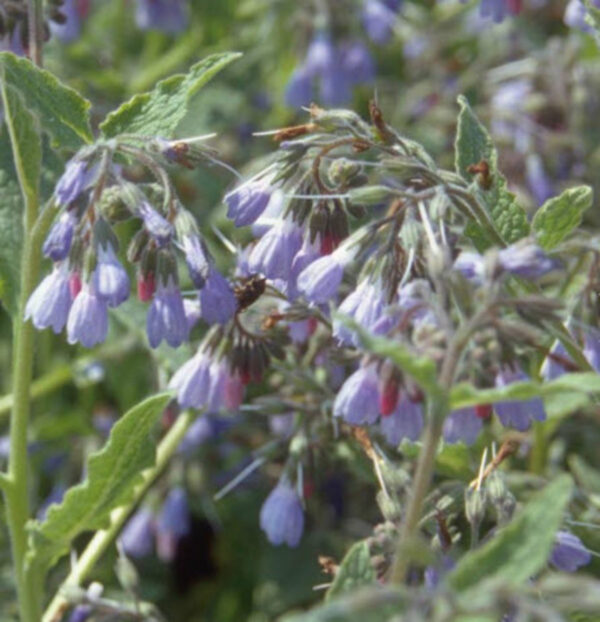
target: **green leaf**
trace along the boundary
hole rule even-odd
[[[3,82],[2,87],[2,97],[7,126],[11,140],[12,154],[18,179],[23,193],[33,204],[37,204],[39,192],[39,185],[41,169],[42,150],[39,126],[36,118],[30,113],[20,95],[21,94]]]
[[[75,91],[59,82],[53,74],[37,67],[26,58],[20,58],[9,52],[0,52],[0,75],[4,84],[13,88],[20,93],[28,108],[39,120],[41,128],[51,136],[54,148],[67,148],[76,150],[85,142],[90,142],[92,137],[89,121],[89,102],[83,98]]]
[[[565,191],[559,196],[549,199],[538,210],[533,218],[532,227],[540,246],[547,250],[554,248],[572,231],[580,225],[583,212],[592,205],[593,193],[591,186],[579,186]]]
[[[507,245],[529,235],[529,226],[524,209],[518,204],[514,195],[508,191],[506,181],[499,171],[497,165],[497,153],[490,136],[475,114],[464,96],[459,96],[458,101],[460,108],[455,145],[455,164],[457,172],[468,182],[472,182],[470,189],[476,196],[480,204],[484,206],[489,219],[480,218],[470,223],[465,233],[472,238],[478,250],[482,251],[493,244],[498,235]],[[476,174],[469,172],[469,168],[484,161],[489,167],[490,187],[483,187],[476,179]]]
[[[571,497],[573,485],[571,478],[567,475],[562,475],[545,487],[542,491],[532,498],[507,526],[503,528],[488,542],[476,550],[465,555],[447,578],[448,584],[453,588],[460,591],[466,590],[487,579],[499,579],[515,585],[526,581],[540,571],[546,564],[554,542],[555,535],[562,522],[565,509]]]
[[[309,611],[293,615],[286,615],[281,618],[282,622],[389,622],[396,615],[399,620],[407,597],[400,588],[395,589],[390,587],[375,586],[368,588],[364,588],[328,602]]]
[[[491,404],[502,401],[516,401],[527,400],[537,397],[550,398],[554,395],[560,395],[566,393],[580,393],[587,396],[593,393],[600,393],[600,374],[593,372],[577,372],[563,375],[556,379],[549,382],[537,382],[532,380],[512,383],[502,388],[478,389],[468,383],[458,383],[452,388],[450,396],[450,405],[452,410],[480,404]]]
[[[579,485],[587,492],[596,495],[600,495],[600,472],[589,465],[582,459],[578,456],[574,455],[569,458],[569,465],[574,476]]]
[[[21,248],[23,237],[23,200],[12,158],[12,151],[7,131],[4,131],[0,136],[0,280],[0,300],[5,308],[13,315],[17,310],[20,274]]]
[[[343,593],[352,591],[359,587],[372,583],[376,577],[375,572],[371,563],[371,557],[368,542],[364,540],[355,543],[350,549],[344,558],[340,565],[333,581],[326,595],[326,601]]]
[[[130,500],[135,487],[140,481],[142,471],[154,465],[156,452],[153,434],[156,422],[171,398],[171,394],[163,393],[147,399],[131,409],[113,426],[110,436],[104,448],[89,457],[86,470],[87,475],[84,481],[68,490],[60,504],[51,505],[43,522],[32,521],[29,526],[30,538],[29,542],[28,563],[45,569],[68,551],[74,538],[85,531],[101,529],[107,527],[112,510],[126,504]]]
[[[382,337],[372,335],[350,317],[334,312],[334,318],[339,320],[359,336],[362,347],[366,350],[382,357],[388,358],[402,371],[410,375],[426,393],[437,396],[442,395],[442,390],[437,381],[437,369],[436,364],[432,359],[418,355],[402,343]]]
[[[100,126],[104,136],[110,137],[125,133],[171,138],[181,120],[185,117],[192,97],[216,74],[241,54],[237,53],[220,53],[211,55],[194,65],[187,74],[177,74],[159,82],[152,91],[135,96],[107,116]]]

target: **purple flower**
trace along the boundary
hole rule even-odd
[[[185,314],[188,326],[188,331],[191,331],[193,327],[197,324],[201,317],[200,306],[199,299],[185,299],[183,300]]]
[[[228,280],[223,277],[220,272],[211,266],[204,287],[199,291],[200,309],[201,316],[208,324],[224,324],[232,318],[237,309],[237,302],[232,288]]]
[[[156,530],[157,552],[160,559],[167,562],[173,560],[179,539],[188,534],[191,529],[191,517],[186,493],[184,489],[180,487],[176,487],[171,490],[167,496],[156,522]]]
[[[555,189],[551,179],[546,172],[541,157],[537,154],[531,154],[527,157],[526,164],[526,179],[528,186],[536,201],[540,205],[555,195]]]
[[[589,328],[584,334],[583,353],[591,366],[596,372],[600,373],[600,332],[597,330]]]
[[[18,23],[13,29],[12,32],[7,33],[4,37],[0,38],[0,51],[8,51],[13,53],[18,56],[26,56],[27,52],[24,46],[24,41],[26,41],[26,37],[22,36],[24,32]],[[0,122],[2,118],[0,113]]]
[[[341,304],[339,308],[339,314],[348,315],[364,328],[372,331],[384,314],[386,306],[385,294],[379,281],[372,283],[368,277],[360,282],[356,288]],[[342,344],[348,345],[352,344],[356,345],[358,338],[355,333],[336,318],[333,322],[333,336]],[[384,329],[378,327],[380,331]]]
[[[145,227],[150,235],[155,239],[159,246],[163,246],[169,243],[173,234],[173,227],[169,221],[160,214],[148,203],[144,201],[139,207],[139,215],[142,219]]]
[[[346,422],[356,425],[373,424],[379,416],[379,399],[378,376],[374,365],[360,366],[359,369],[349,376],[340,389],[334,401],[333,410],[334,417],[342,417]]]
[[[91,605],[77,605],[71,613],[69,617],[68,622],[86,622],[89,618],[92,613],[92,609]]]
[[[350,79],[342,64],[342,59],[337,56],[335,65],[333,64],[326,69],[321,76],[320,87],[320,96],[322,104],[329,107],[340,106],[349,102],[352,96]]]
[[[60,7],[60,11],[67,20],[63,23],[57,23],[55,20],[50,22],[51,33],[64,43],[68,43],[73,41],[79,37],[81,32],[81,19],[85,13],[85,5],[79,0],[65,0],[64,4]]]
[[[513,0],[481,0],[480,7],[480,16],[483,18],[490,18],[497,23],[501,22],[507,14],[517,14],[520,12],[520,8],[519,4]]]
[[[68,210],[61,213],[59,217],[53,225],[44,242],[42,250],[44,255],[54,261],[60,261],[66,258],[70,251],[76,219],[76,214],[72,211]]]
[[[209,388],[207,406],[207,412],[214,413],[220,411],[223,407],[225,399],[225,389],[228,377],[230,375],[228,362],[223,358],[212,362],[209,369]]]
[[[285,543],[290,547],[296,547],[299,543],[304,529],[304,515],[301,501],[293,487],[287,482],[280,481],[265,500],[260,513],[260,526],[272,544],[279,545]]]
[[[555,544],[549,560],[557,569],[566,572],[574,572],[581,566],[588,564],[591,560],[591,554],[578,537],[566,531],[559,531],[556,535]]]
[[[542,276],[556,268],[556,262],[549,258],[540,247],[529,242],[520,242],[498,251],[498,259],[501,266],[504,270],[514,275],[527,279],[535,279]]]
[[[26,305],[24,319],[30,319],[35,327],[39,330],[51,327],[56,334],[61,332],[67,321],[72,302],[69,284],[69,276],[65,266],[55,266],[52,272],[44,278],[31,295]]]
[[[382,45],[388,42],[392,35],[396,16],[393,10],[382,1],[378,0],[365,0],[362,12],[362,20],[363,26],[369,38],[378,45]]]
[[[532,420],[545,421],[546,415],[541,398],[533,398],[529,400],[513,401],[507,401],[494,404],[494,409],[504,427],[512,427],[522,431],[527,430],[530,426]],[[498,373],[495,380],[495,386],[501,388],[515,382],[529,381],[529,377],[522,371],[513,371],[507,368]]]
[[[211,359],[205,351],[199,350],[196,354],[179,368],[172,378],[169,384],[169,388],[177,391],[177,400],[181,407],[186,408],[195,408],[200,409],[204,407],[208,398],[210,387],[210,367]]]
[[[182,246],[191,280],[196,288],[200,288],[204,287],[210,268],[210,261],[206,250],[201,240],[197,234],[190,234],[183,237]]]
[[[154,529],[154,518],[152,513],[147,507],[142,507],[134,513],[125,526],[120,536],[120,543],[126,555],[133,558],[141,558],[150,555],[153,549]]]
[[[285,439],[290,438],[294,430],[295,424],[295,413],[285,413],[287,414],[275,415],[269,416],[269,428],[272,433],[281,438]]]
[[[263,179],[261,180],[252,180],[243,184],[226,195],[224,200],[228,207],[227,213],[227,217],[233,220],[237,227],[253,224],[261,215],[265,210],[271,198],[270,186],[267,180]]]
[[[474,443],[482,427],[482,421],[476,414],[474,408],[468,407],[452,411],[445,421],[443,428],[443,437],[446,443],[453,444],[462,441],[469,445]]]
[[[344,45],[341,50],[341,62],[343,70],[350,84],[368,83],[374,80],[376,72],[375,62],[372,55],[367,47],[363,42],[357,40]]]
[[[471,280],[477,283],[481,283],[484,270],[484,261],[482,256],[477,253],[468,251],[462,251],[458,256],[454,262],[453,269],[461,273],[466,279]]]
[[[58,181],[55,190],[55,195],[58,201],[62,205],[68,205],[77,199],[85,187],[89,180],[87,173],[87,163],[84,161],[71,159],[66,166],[65,171]]]
[[[312,40],[307,50],[304,66],[308,74],[312,77],[320,76],[336,63],[336,49],[329,36],[325,33],[318,33]]]
[[[302,246],[302,231],[294,224],[285,220],[277,223],[265,233],[251,251],[248,261],[248,265],[253,272],[260,273],[270,279],[279,279],[288,280],[294,258]]]
[[[116,307],[123,303],[130,296],[130,279],[125,269],[119,261],[111,244],[109,244],[104,248],[101,244],[98,249],[98,258],[96,268],[94,272],[93,279],[95,289],[98,295],[106,300],[109,307]]]
[[[294,70],[286,86],[284,97],[284,101],[288,106],[296,108],[309,105],[313,96],[312,78],[304,65],[302,65]]]
[[[67,341],[71,344],[80,343],[85,347],[89,348],[105,340],[108,332],[108,309],[106,300],[98,294],[93,283],[94,279],[92,277],[92,283],[85,283],[74,300],[69,313],[67,323]]]
[[[185,29],[187,24],[187,19],[185,7],[183,0],[137,0],[136,5],[135,20],[138,27],[143,30],[159,30],[168,34],[175,34]]]
[[[345,267],[352,257],[348,252],[338,249],[331,254],[321,257],[307,266],[298,276],[298,288],[303,295],[310,301],[316,303],[324,303],[331,299],[336,293],[341,283]]]
[[[380,425],[381,430],[387,441],[391,445],[398,446],[403,439],[406,438],[411,441],[416,441],[420,436],[423,426],[423,416],[421,404],[414,402],[403,392],[402,396],[394,412],[390,415],[381,418]]]
[[[558,361],[554,359],[551,355],[563,358],[567,361],[571,361],[571,359],[562,343],[558,340],[556,340],[551,349],[549,354],[544,361],[541,368],[540,373],[543,378],[548,381],[553,380],[563,375],[566,371],[565,367]]]
[[[147,332],[149,342],[152,348],[156,348],[163,339],[172,347],[177,347],[187,340],[188,334],[188,325],[183,304],[183,300],[178,287],[170,276],[166,285],[161,281],[158,285],[147,315]]]
[[[586,19],[587,11],[585,6],[581,0],[570,0],[565,10],[564,18],[564,22],[567,26],[581,30],[581,31],[591,33],[593,29],[590,24],[587,23]]]
[[[190,453],[195,450],[208,441],[217,437],[230,425],[230,421],[224,417],[220,418],[212,415],[205,414],[197,418],[188,429],[178,448],[179,453]]]

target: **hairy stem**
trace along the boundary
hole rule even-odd
[[[442,433],[444,420],[449,412],[449,394],[463,350],[473,332],[479,328],[487,320],[490,308],[486,306],[457,331],[449,343],[448,349],[443,361],[439,377],[440,393],[429,397],[429,409],[425,434],[406,511],[397,542],[395,555],[389,581],[398,585],[405,581],[410,559],[407,554],[410,544],[415,538],[419,523],[423,504],[432,480],[437,450]]]
[[[196,417],[196,413],[189,410],[183,412],[161,441],[157,449],[155,465],[142,474],[143,480],[135,490],[131,501],[128,505],[117,509],[112,513],[110,526],[106,529],[97,532],[91,540],[83,552],[44,613],[41,622],[58,622],[68,607],[69,602],[65,595],[69,588],[80,585],[89,575],[98,561],[119,533],[132,510],[142,498],[152,484],[163,470],[175,452],[187,430]]]
[[[29,55],[33,63],[41,67],[42,65],[42,54],[44,34],[43,11],[43,0],[28,0],[28,29]]]

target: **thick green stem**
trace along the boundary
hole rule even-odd
[[[65,594],[71,586],[79,586],[89,575],[95,565],[119,533],[134,506],[138,503],[155,480],[163,470],[175,452],[187,430],[197,415],[191,411],[185,411],[180,416],[158,446],[155,466],[142,473],[143,481],[136,489],[129,505],[116,509],[111,516],[111,523],[109,527],[96,533],[83,552],[46,610],[42,618],[42,622],[58,622],[61,618],[69,604]]]

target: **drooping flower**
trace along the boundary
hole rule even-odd
[[[494,409],[504,427],[514,427],[515,429],[523,431],[529,428],[533,420],[541,421],[545,420],[546,416],[542,400],[539,398],[533,398],[529,400],[515,401],[505,401],[494,404]],[[530,378],[525,373],[519,370],[515,371],[508,369],[503,369],[497,375],[495,381],[495,386],[501,388],[515,382],[527,381]]]
[[[500,23],[508,14],[515,15],[520,12],[522,3],[521,0],[481,0],[480,5],[480,14],[482,18],[490,18],[495,22]]]
[[[560,570],[566,572],[574,572],[581,566],[588,564],[591,560],[591,555],[589,551],[577,536],[567,531],[558,531],[555,540],[555,544],[550,557],[550,563]]]
[[[158,30],[170,34],[175,34],[185,29],[187,24],[187,18],[185,5],[183,0],[136,0],[136,7],[135,18],[137,26],[143,30]]]
[[[83,604],[85,605],[78,605],[74,608],[69,617],[68,622],[86,622],[92,614],[93,610],[91,605]]]
[[[156,538],[157,552],[160,559],[164,561],[171,561],[174,557],[178,541],[189,533],[191,529],[191,517],[186,491],[180,487],[176,487],[170,490],[156,521]]]
[[[159,246],[164,246],[169,243],[173,235],[174,229],[171,223],[154,209],[149,203],[143,201],[138,209],[139,215],[142,219],[145,227],[149,234],[156,241]]]
[[[453,269],[459,272],[467,279],[479,284],[482,280],[484,269],[484,264],[483,257],[477,253],[468,251],[462,251],[458,256],[454,262]]]
[[[379,399],[378,376],[374,365],[362,366],[351,375],[347,379],[339,390],[334,402],[333,409],[334,416],[343,418],[346,422],[356,425],[373,424],[379,416]]]
[[[566,371],[565,366],[557,359],[563,359],[566,361],[572,361],[561,341],[556,340],[551,349],[548,355],[544,361],[540,370],[540,375],[547,381],[553,380],[563,375]]]
[[[74,212],[70,210],[62,212],[50,230],[43,244],[42,251],[44,255],[54,261],[61,261],[66,258],[70,250],[73,237],[74,228],[76,223],[76,216]]]
[[[345,267],[352,257],[348,251],[339,248],[330,255],[324,256],[309,264],[298,276],[298,288],[303,295],[310,301],[316,303],[324,303],[331,299],[337,292],[342,280]]]
[[[368,277],[361,281],[353,292],[344,299],[339,308],[339,313],[350,317],[367,330],[372,330],[377,323],[382,317],[386,308],[386,295],[380,281],[372,282]],[[339,319],[335,318],[333,322],[333,336],[342,344],[348,345],[357,343],[358,336]]]
[[[153,549],[155,520],[152,512],[146,507],[142,507],[134,513],[126,524],[121,533],[119,540],[125,554],[130,557],[135,558],[141,558],[150,555]]]
[[[287,482],[282,480],[272,491],[266,499],[261,509],[260,516],[260,526],[272,544],[277,545],[286,544],[290,547],[295,547],[299,544],[304,528],[304,515],[301,501],[295,489]]]
[[[181,293],[173,278],[169,276],[167,283],[159,282],[147,315],[147,333],[149,342],[152,348],[156,348],[163,339],[172,347],[177,347],[187,340],[188,334],[188,325],[183,304]]]
[[[50,27],[52,34],[65,43],[69,43],[79,38],[81,31],[82,20],[86,15],[89,10],[90,0],[65,0],[63,5],[60,7],[60,11],[64,17],[64,21],[61,23],[54,20],[50,21]]]
[[[69,277],[66,266],[55,266],[52,272],[44,278],[30,296],[25,309],[25,320],[30,319],[35,327],[40,330],[50,327],[57,334],[61,332],[67,321],[72,302],[69,284]]]
[[[229,321],[233,316],[237,309],[237,301],[232,288],[228,280],[215,268],[211,265],[205,283],[199,293],[200,309],[201,316],[207,323],[212,324],[216,323],[223,324]]]
[[[199,236],[196,233],[183,236],[182,245],[185,259],[192,282],[196,288],[202,288],[205,284],[207,278],[211,267],[208,254]]]
[[[468,407],[466,408],[458,409],[450,413],[444,422],[443,431],[443,437],[446,443],[453,444],[462,441],[469,445],[474,443],[482,427],[482,420],[477,415],[474,408]]]
[[[84,189],[89,180],[87,174],[87,162],[81,160],[71,159],[66,166],[65,171],[58,181],[55,190],[55,195],[58,202],[62,205],[67,206],[78,198]]]
[[[184,299],[183,303],[189,332],[197,324],[201,317],[200,306],[199,299]]]
[[[383,0],[365,0],[363,4],[362,15],[362,24],[369,38],[375,43],[379,45],[384,45],[389,41],[393,34],[394,25],[396,18],[395,12]]]
[[[596,372],[600,373],[600,331],[589,327],[584,333],[583,352],[584,355],[591,366]]]
[[[177,371],[172,378],[169,384],[169,388],[177,391],[177,400],[181,407],[186,408],[193,408],[202,409],[206,404],[208,399],[210,388],[210,370],[211,358],[205,351],[199,350],[194,356],[183,364]]]
[[[375,62],[371,53],[366,45],[361,40],[355,40],[344,45],[340,50],[342,67],[350,84],[360,84],[372,82],[376,74]]]
[[[227,213],[227,217],[233,220],[237,227],[253,224],[262,214],[265,210],[271,198],[271,190],[267,179],[250,180],[226,194],[224,200],[228,207]]]
[[[125,269],[118,259],[114,249],[110,243],[105,246],[100,245],[98,249],[98,255],[96,268],[93,277],[95,289],[98,295],[106,300],[109,307],[116,307],[123,303],[130,296],[130,279]]]
[[[106,300],[99,295],[94,284],[94,276],[90,283],[85,283],[73,302],[67,319],[67,341],[71,344],[79,343],[88,348],[103,342],[106,338],[108,330],[108,308]]]
[[[288,280],[294,258],[302,246],[302,231],[294,224],[285,220],[277,223],[264,234],[252,250],[248,259],[248,265],[253,272],[262,274],[269,279],[279,279]]]
[[[529,242],[519,242],[503,249],[498,252],[498,258],[500,266],[506,271],[514,275],[527,279],[536,279],[542,276],[556,268],[556,262],[549,258],[540,247]]]
[[[543,162],[541,158],[538,154],[529,154],[526,160],[526,180],[529,188],[537,203],[540,205],[555,195],[555,189],[552,180],[545,170]]]
[[[571,28],[575,28],[587,33],[593,32],[593,28],[586,20],[587,10],[582,0],[570,0],[565,10],[564,18],[564,23]],[[600,8],[600,4],[597,0],[593,0],[593,4],[598,8]]]
[[[313,96],[312,78],[303,64],[295,69],[287,83],[284,96],[284,100],[287,105],[291,107],[298,108],[309,105]]]
[[[411,441],[415,441],[420,437],[423,426],[423,415],[421,403],[413,402],[408,395],[404,392],[394,412],[390,415],[381,418],[380,427],[383,434],[390,445],[397,446],[405,438]]]

